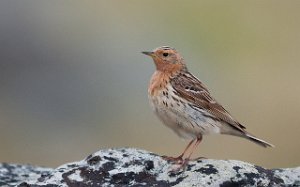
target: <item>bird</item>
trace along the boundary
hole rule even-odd
[[[179,164],[183,167],[187,165],[194,151],[200,143],[204,135],[220,134],[231,135],[241,137],[251,141],[263,147],[273,147],[275,146],[263,140],[258,138],[247,131],[245,126],[240,123],[219,103],[213,98],[208,89],[202,82],[189,71],[183,58],[176,49],[168,46],[162,46],[150,51],[143,51],[142,53],[149,56],[153,59],[156,69],[151,78],[148,90],[148,97],[154,112],[163,123],[165,125],[171,129],[180,137],[190,141],[182,153],[178,157],[164,156],[165,159]]]

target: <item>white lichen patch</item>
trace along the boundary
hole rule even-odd
[[[80,170],[76,170],[73,174],[69,175],[68,178],[73,181],[79,181],[79,182],[83,181],[83,179],[80,175],[81,171]]]
[[[300,167],[292,169],[283,169],[275,170],[274,175],[282,179],[283,180],[285,184],[290,185],[300,186]],[[296,184],[295,185],[295,180],[298,183]]]

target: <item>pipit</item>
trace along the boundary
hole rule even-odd
[[[156,70],[152,76],[148,90],[149,99],[155,113],[164,124],[171,129],[180,137],[191,140],[183,152],[177,157],[164,157],[165,159],[170,160],[185,166],[190,159],[191,155],[202,140],[203,135],[216,134],[226,134],[245,138],[263,147],[275,147],[271,144],[258,138],[246,131],[246,128],[230,115],[230,113],[212,97],[205,85],[197,78],[188,71],[185,61],[179,53],[173,48],[166,46],[159,47],[150,52],[141,52],[153,58],[156,68]],[[189,153],[185,159],[183,159],[190,148]]]

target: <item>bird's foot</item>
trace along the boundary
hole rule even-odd
[[[184,161],[181,155],[177,157],[163,156],[162,157],[163,159],[168,161],[175,162],[177,164],[182,164]]]
[[[171,174],[175,174],[181,171],[182,170],[183,172],[186,168],[190,160],[190,159],[187,158],[183,160],[182,161],[179,166],[179,167],[174,168],[168,172]]]
[[[177,173],[182,170],[182,171],[186,171],[185,170],[190,161],[197,161],[205,159],[208,159],[204,157],[196,157],[198,158],[189,159],[191,158],[186,158],[181,160],[181,163],[177,163],[181,165],[180,166],[175,168],[170,171],[169,172],[169,173],[173,173],[173,174]]]

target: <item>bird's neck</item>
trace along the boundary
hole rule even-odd
[[[186,70],[186,68],[185,64],[181,63],[171,64],[173,63],[155,63],[156,67],[156,71],[160,72],[164,74],[171,75],[177,74],[178,72]]]
[[[187,71],[187,69],[185,65],[184,65],[180,67],[180,68],[176,66],[160,69],[157,69],[152,76],[149,87],[148,92],[150,96],[154,96],[158,94],[161,90],[165,89],[170,82],[171,79],[179,74],[180,72]]]

